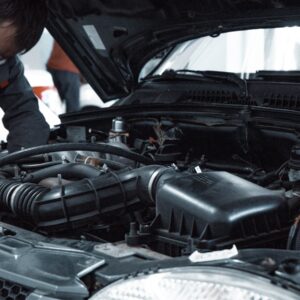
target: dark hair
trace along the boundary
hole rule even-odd
[[[16,28],[15,41],[15,45],[14,45],[16,53],[20,52],[24,53],[28,51],[37,43],[40,38],[42,34],[47,21],[47,5],[45,0],[0,0],[0,22],[11,21]]]

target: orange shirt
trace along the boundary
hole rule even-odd
[[[66,71],[74,73],[80,73],[78,69],[63,50],[58,44],[57,42],[54,42],[54,44],[51,55],[48,61],[47,66],[50,70],[51,69],[62,71]]]

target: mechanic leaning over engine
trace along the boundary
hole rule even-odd
[[[42,34],[47,18],[47,7],[44,0],[0,0],[0,106],[4,111],[3,123],[9,132],[8,139],[8,150],[12,152],[22,148],[27,148],[47,143],[49,132],[49,127],[39,110],[38,101],[24,75],[24,68],[17,55],[22,54],[30,50],[38,41]]]

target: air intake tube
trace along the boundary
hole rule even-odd
[[[100,219],[104,217],[115,216],[126,212],[139,210],[152,202],[155,191],[157,185],[162,183],[165,179],[176,176],[176,171],[169,168],[158,166],[148,166],[139,169],[114,173],[109,173],[93,178],[88,178],[63,186],[59,186],[49,189],[33,183],[23,183],[7,180],[0,180],[0,202],[1,210],[12,212],[19,217],[32,222],[39,228],[47,228],[47,230],[61,230],[83,226],[94,220]]]

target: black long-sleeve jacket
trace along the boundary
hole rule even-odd
[[[14,57],[7,60],[0,65],[0,106],[3,110],[5,114],[3,120],[4,127],[10,132],[7,139],[8,143],[8,150],[11,152],[18,150],[22,148],[27,148],[40,145],[47,143],[49,135],[49,127],[39,109],[37,99],[33,93],[32,89],[24,75],[24,68],[18,57]]]

